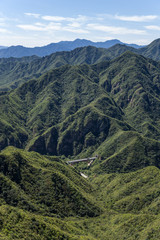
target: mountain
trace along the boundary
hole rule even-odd
[[[72,51],[57,52],[50,55],[42,58],[35,56],[19,58],[4,58],[0,59],[0,91],[4,91],[18,87],[22,83],[30,79],[39,77],[42,74],[50,70],[67,64],[74,65],[78,65],[86,63],[87,64],[95,64],[101,62],[110,60],[115,58],[125,52],[128,51],[136,52],[137,51],[133,48],[123,45],[118,44],[108,49],[92,47],[92,46],[77,48]]]
[[[6,49],[8,47],[2,46],[0,46],[0,49]]]
[[[42,154],[73,156],[86,156],[93,154],[99,153],[107,160],[117,155],[119,160],[119,153],[124,156],[123,161],[129,162],[127,152],[130,148],[134,157],[139,161],[138,169],[144,166],[142,159],[147,159],[145,164],[149,165],[153,164],[159,167],[157,160],[159,152],[160,127],[159,122],[160,99],[159,94],[160,90],[159,85],[160,68],[158,63],[154,61],[130,52],[126,52],[119,57],[113,60],[98,63],[94,65],[79,65],[75,66],[67,65],[49,71],[38,78],[28,81],[11,92],[1,94],[0,98],[1,110],[1,131],[0,148],[2,149],[8,145],[12,145],[32,151],[36,151]],[[127,132],[129,132],[128,145],[123,150],[121,145],[117,148],[113,148],[111,139],[116,139],[122,133],[122,139],[127,137]],[[145,146],[139,159],[136,154],[136,147],[141,144]],[[116,164],[115,160],[111,162],[108,172],[113,168],[112,163]],[[134,168],[134,166],[126,167],[126,172]],[[154,149],[155,155],[150,152]],[[148,148],[151,143],[153,148]],[[123,171],[121,166],[118,171]],[[104,150],[110,148],[114,150]]]
[[[36,55],[42,57],[48,55],[49,55],[55,52],[66,51],[70,51],[76,48],[88,46],[92,46],[100,48],[108,48],[116,44],[120,44],[130,46],[135,48],[139,48],[142,47],[135,44],[127,44],[121,42],[121,41],[114,39],[116,40],[110,40],[103,42],[93,42],[88,40],[82,39],[77,39],[73,41],[63,41],[56,43],[52,43],[48,45],[42,47],[26,48],[28,47],[18,46],[12,46],[5,49],[0,49],[0,58],[6,58],[13,57],[17,58],[21,57],[28,56]]]
[[[158,200],[159,192],[158,190],[159,186],[159,182],[160,172],[158,168],[152,167],[147,167],[140,170],[129,173],[118,174],[116,173],[105,175],[107,174],[103,174],[93,178],[92,182],[97,186],[96,190],[97,194],[97,202],[99,199],[108,211],[99,218],[92,224],[88,221],[87,226],[93,234],[97,235],[97,239],[128,239],[133,240],[137,238],[141,240],[147,239],[159,239],[160,234],[159,231],[159,198]],[[112,212],[109,210],[112,209]]]
[[[34,56],[19,58],[0,58],[0,91],[7,91],[10,89],[14,89],[22,83],[30,79],[39,77],[42,74],[50,70],[51,69],[56,68],[62,66],[66,64],[74,65],[78,65],[86,63],[89,64],[94,64],[105,61],[111,60],[118,57],[125,52],[129,51],[147,57],[157,60],[159,59],[159,42],[160,41],[156,40],[145,48],[137,49],[125,45],[117,44],[107,49],[103,48],[98,48],[90,46],[77,48],[71,51],[57,52],[45,57],[40,57]]]
[[[16,239],[28,239],[43,240],[68,239],[114,240],[118,240],[120,235],[122,239],[128,239],[133,240],[137,238],[141,240],[147,239],[159,239],[160,235],[159,221],[160,211],[159,204],[160,170],[153,166],[144,168],[140,170],[128,173],[120,173],[104,174],[91,177],[89,181],[80,176],[74,168],[66,165],[61,158],[44,156],[34,152],[29,153],[12,147],[8,147],[0,153],[0,200],[0,220],[0,238],[5,240]]]
[[[67,64],[74,65],[79,65],[84,63],[91,64],[104,60],[109,59],[107,55],[107,49],[100,49],[93,47],[88,46],[90,47],[78,48],[76,49],[70,52],[71,51],[65,52],[58,52],[42,58],[34,56],[29,57],[17,58],[4,58],[0,59],[0,86],[1,90],[6,90],[15,88],[20,84],[31,79],[39,77],[42,74],[50,70]]]
[[[19,58],[0,58],[0,91],[7,91],[10,89],[14,89],[22,83],[27,81],[30,79],[39,77],[42,74],[50,70],[51,69],[56,68],[62,66],[66,64],[74,65],[78,65],[86,63],[89,64],[94,64],[105,61],[111,60],[118,57],[125,52],[129,51],[147,57],[158,60],[159,41],[155,39],[155,41],[145,48],[137,49],[125,45],[117,44],[107,49],[103,48],[98,48],[90,46],[77,48],[71,51],[57,52],[45,57],[40,57],[34,56]],[[156,47],[157,51],[154,50]]]
[[[145,47],[144,47],[141,49],[139,49],[139,54],[141,54],[148,58],[152,58],[154,60],[159,61],[160,59],[160,39],[157,39],[155,40]]]
[[[75,151],[77,151],[76,155],[82,151],[85,136],[90,132],[94,124],[98,124],[94,134],[101,134],[101,128],[104,132],[104,136],[102,136],[102,142],[106,134],[103,125],[109,121],[108,117],[94,110],[94,104],[92,108],[91,103],[96,104],[97,100],[106,97],[105,101],[109,103],[107,115],[113,116],[114,112],[110,111],[110,107],[114,109],[117,120],[121,119],[121,112],[120,110],[105,92],[104,88],[98,87],[98,75],[96,71],[88,66],[71,66],[67,65],[49,72],[43,75],[38,79],[29,81],[12,92],[1,95],[1,108],[2,112],[1,119],[2,132],[0,133],[5,137],[1,142],[1,148],[6,145],[6,140],[18,147],[21,147],[28,142],[26,147],[33,150],[35,147],[40,150],[41,153],[47,153],[49,148],[50,154],[60,154],[71,155]],[[69,134],[66,128],[69,122],[72,125],[77,125],[77,133],[73,136],[72,143],[66,142]],[[87,124],[88,130],[83,132],[81,136],[76,140],[78,134],[79,124],[81,124],[81,128]],[[39,131],[42,133],[46,133],[50,140],[46,149],[44,140],[44,136],[39,138]],[[86,120],[82,122],[79,121],[86,115]],[[93,114],[95,121],[90,120],[90,119]],[[74,141],[74,147],[70,147],[68,149],[68,144],[72,146]],[[52,139],[52,134],[58,137]],[[50,147],[50,143],[56,146],[54,147]],[[12,119],[15,123],[13,128]],[[76,146],[76,141],[80,146]],[[63,135],[64,133],[64,138],[59,137]],[[38,143],[42,140],[42,144]],[[8,110],[6,111],[6,106]]]
[[[31,57],[0,59],[0,80],[2,88],[0,94],[0,239],[27,239],[43,240],[68,239],[112,240],[127,239],[132,240],[160,239],[160,227],[159,223],[160,211],[160,123],[159,119],[160,105],[160,66],[158,62],[141,55],[133,48],[118,44],[108,49],[96,48],[91,46],[78,48],[70,52],[63,52],[55,53],[43,58],[35,56]],[[97,156],[96,160],[90,164],[82,163],[72,166],[65,163],[70,159],[76,159]],[[81,173],[87,175],[85,179]]]
[[[107,54],[110,59],[112,59],[116,57],[121,56],[119,55],[126,51],[130,51],[137,54],[142,55],[147,58],[150,58],[156,61],[160,61],[160,39],[156,39],[148,45],[144,47],[138,48],[133,45],[129,45],[125,44],[126,45],[118,44],[117,44],[113,46],[108,49],[107,48],[108,52]]]
[[[90,46],[98,48],[110,49],[109,53],[111,59],[112,58],[113,58],[111,53],[110,52],[113,51],[115,57],[120,56],[115,53],[119,51],[118,48],[125,48],[128,50],[152,59],[158,61],[160,60],[159,55],[159,39],[154,40],[153,42],[146,46],[139,46],[135,44],[127,44],[115,39],[116,40],[109,40],[105,42],[93,42],[88,40],[82,39],[77,39],[73,41],[62,41],[58,43],[52,43],[48,45],[43,47],[27,48],[22,46],[18,46],[4,47],[0,50],[0,58],[8,58],[12,57],[17,58],[21,58],[25,56],[31,56],[35,55],[41,57],[45,57],[43,56],[49,55],[56,52],[71,51],[77,48],[80,48]],[[116,46],[115,50],[114,46]],[[122,53],[121,51],[120,54]]]
[[[12,239],[21,239],[23,234],[23,238],[26,239],[30,236],[35,239],[62,239],[71,239],[71,230],[73,231],[74,227],[70,226],[68,230],[63,229],[68,227],[67,226],[64,220],[59,220],[65,217],[92,217],[100,215],[102,211],[94,199],[94,187],[77,172],[72,168],[68,166],[60,159],[56,157],[52,157],[42,156],[34,152],[30,153],[11,147],[10,147],[0,152],[0,214],[1,218],[0,227],[1,231],[0,238],[6,239],[10,239],[12,233]],[[41,230],[41,234],[37,233]]]
[[[1,191],[0,198],[7,204],[15,207],[17,206],[22,209],[32,212],[48,216],[57,216],[55,215],[64,216],[85,216],[83,215],[94,216],[99,215],[100,209],[97,207],[92,199],[92,186],[75,171],[63,163],[60,159],[52,157],[43,157],[36,153],[30,153],[10,147],[0,153],[0,166],[1,176],[0,187]]]

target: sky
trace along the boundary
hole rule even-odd
[[[22,45],[28,47],[43,46],[54,42],[65,41],[72,41],[78,38],[81,39],[87,39],[96,42],[101,41],[105,41],[113,39],[118,39],[123,42],[128,43],[135,43],[141,45],[145,45],[160,37],[160,0],[131,0],[79,0],[81,1],[72,0],[0,0],[0,45],[3,46]]]

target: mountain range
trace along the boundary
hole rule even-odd
[[[106,158],[111,157],[111,155],[102,151],[103,145],[108,143],[108,138],[113,137],[123,137],[128,130],[131,135],[131,143],[135,137],[135,141],[147,143],[151,139],[157,140],[160,138],[159,121],[159,111],[160,107],[159,92],[160,92],[159,81],[160,72],[159,67],[159,63],[131,52],[126,52],[119,57],[109,61],[103,61],[93,65],[83,64],[73,66],[69,64],[56,68],[51,69],[49,65],[47,72],[36,78],[27,81],[12,91],[6,92],[2,92],[0,98],[1,110],[1,135],[0,148],[2,149],[9,144],[18,147],[36,151],[42,154],[73,156],[82,155],[94,154],[100,149],[101,154]],[[43,70],[43,64],[35,64],[38,70]],[[23,65],[23,76],[30,71]],[[32,69],[35,75],[34,65],[31,64]],[[90,52],[94,53],[92,47],[89,47]],[[88,48],[84,48],[84,53],[88,52]],[[94,48],[97,55],[97,49]],[[146,155],[146,149],[143,154]],[[141,138],[139,134],[142,134]]]
[[[77,48],[71,51],[57,52],[45,57],[32,56],[28,57],[18,58],[0,58],[0,91],[7,91],[10,89],[14,89],[22,83],[31,79],[39,77],[42,74],[54,68],[60,67],[67,64],[72,65],[78,65],[86,63],[87,64],[94,64],[106,61],[109,61],[115,58],[128,51],[135,53],[139,55],[142,55],[148,58],[149,57],[154,60],[159,61],[160,59],[160,39],[157,39],[147,46],[143,48],[137,49],[125,45],[117,44],[107,49],[103,48],[98,48],[90,46]]]
[[[93,42],[89,40],[83,39],[77,39],[73,41],[63,41],[56,43],[52,43],[48,45],[42,47],[26,48],[28,47],[18,46],[12,46],[7,48],[1,49],[0,47],[0,58],[16,57],[17,58],[21,57],[28,56],[36,55],[41,57],[52,54],[53,53],[63,51],[70,51],[76,49],[74,48],[89,46],[93,46],[99,48],[108,48],[117,44],[119,44],[129,46],[136,48],[138,48],[143,47],[135,44],[127,44],[120,41],[116,39],[112,40],[108,40],[104,42]]]
[[[89,46],[77,48],[71,51],[57,52],[45,57],[32,56],[20,58],[0,58],[0,65],[0,201],[0,239],[33,239],[37,240],[68,239],[114,240],[125,239],[133,240],[160,239],[160,227],[159,223],[160,215],[160,117],[160,79],[159,46],[160,42],[158,38],[148,46],[138,49],[128,46],[117,44],[108,49]],[[66,163],[69,159],[87,158],[93,156],[98,156],[92,164],[81,163],[71,166]],[[82,177],[81,173],[86,174],[86,179]]]

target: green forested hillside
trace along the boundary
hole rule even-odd
[[[77,48],[71,51],[56,52],[48,56],[44,57],[40,57],[34,56],[19,58],[0,58],[0,92],[4,91],[8,91],[8,90],[17,88],[21,84],[33,78],[38,78],[42,74],[50,70],[67,64],[74,65],[78,65],[86,63],[87,64],[93,64],[114,59],[127,51],[139,54],[157,61],[159,61],[159,38],[147,46],[142,48],[137,49],[125,45],[117,44],[107,49],[103,48],[98,48],[91,46]]]
[[[159,77],[160,72],[158,63],[135,54],[127,52],[114,60],[100,63],[91,66],[87,65],[74,66],[66,65],[48,72],[37,79],[28,81],[18,88],[0,96],[1,112],[1,134],[0,145],[2,150],[6,146],[11,145],[36,151],[42,154],[73,156],[93,154],[102,144],[104,151],[100,153],[105,157],[110,157],[113,153],[110,156],[106,151],[104,146],[106,142],[113,137],[120,131],[129,131],[132,137],[132,132],[138,133],[142,134],[141,138],[137,137],[140,141],[145,142],[150,141],[148,138],[156,140],[160,139],[159,120],[159,110],[160,106],[159,93]],[[159,142],[155,143],[159,150]]]
[[[88,46],[90,47],[78,48],[70,52],[57,52],[48,56],[42,58],[34,56],[30,57],[18,58],[4,58],[0,59],[0,91],[6,91],[17,88],[21,84],[31,79],[37,78],[44,73],[55,68],[68,64],[73,65],[78,65],[86,63],[89,64],[93,64],[102,60],[110,59],[110,56],[107,56],[107,49],[104,49],[92,47]]]
[[[86,180],[77,173],[75,169],[67,165],[61,160],[55,157],[43,156],[34,152],[29,153],[12,147],[9,147],[0,153],[0,167],[1,173],[0,190],[0,230],[0,239],[40,239],[92,239],[112,239],[110,240],[118,239],[138,239],[142,240],[147,239],[159,239],[160,235],[159,221],[160,213],[159,203],[160,195],[159,187],[160,177],[160,170],[155,167],[149,167],[128,173],[97,174]]]
[[[90,239],[114,239],[138,239],[143,240],[160,238],[159,232],[160,210],[159,205],[160,193],[159,189],[160,167],[160,123],[159,119],[160,101],[160,70],[159,63],[131,51],[123,52],[126,47],[122,46],[122,51],[116,46],[118,57],[114,56],[110,48],[110,58],[103,50],[90,47],[77,49],[71,52],[57,53],[44,58],[4,59],[0,60],[0,81],[2,86],[0,96],[0,219],[0,239]],[[97,159],[89,166],[85,163],[80,163],[73,167],[66,164],[66,160],[87,157],[98,155]],[[85,173],[89,178],[84,179],[79,172]]]
[[[144,48],[138,50],[138,52],[148,58],[151,58],[157,61],[159,61],[160,59],[160,53],[159,55],[160,51],[159,53],[160,49],[160,38],[155,40],[145,47],[142,47]]]
[[[44,157],[34,152],[29,153],[12,147],[9,147],[1,152],[0,157],[0,168],[1,174],[0,187],[1,191],[0,197],[2,201],[1,204],[6,204],[35,213],[41,214],[47,216],[86,216],[98,216],[101,210],[96,204],[92,195],[93,190],[92,186],[73,169],[66,165],[59,159],[55,157]]]

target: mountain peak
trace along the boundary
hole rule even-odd
[[[99,48],[109,48],[115,45],[116,44],[118,44],[130,46],[129,44],[126,44],[118,40],[119,39],[108,40],[104,42],[95,42],[89,41],[91,40],[77,38],[73,41],[61,41],[57,43],[52,43],[42,47],[26,48],[28,47],[18,46],[12,46],[5,49],[0,49],[0,58],[17,57],[29,56],[36,55],[41,57],[52,54],[52,53],[64,51],[70,51],[76,49],[74,48],[89,46],[89,45],[92,46]]]
[[[140,49],[140,54],[141,54],[149,58],[153,58],[151,59],[158,61],[160,60],[160,38],[157,39],[153,41],[148,45],[147,46]]]
[[[117,44],[118,43],[122,43],[120,40],[116,39],[110,39],[112,40],[107,40],[104,42],[115,42]],[[123,42],[123,44],[124,44],[124,43]]]

